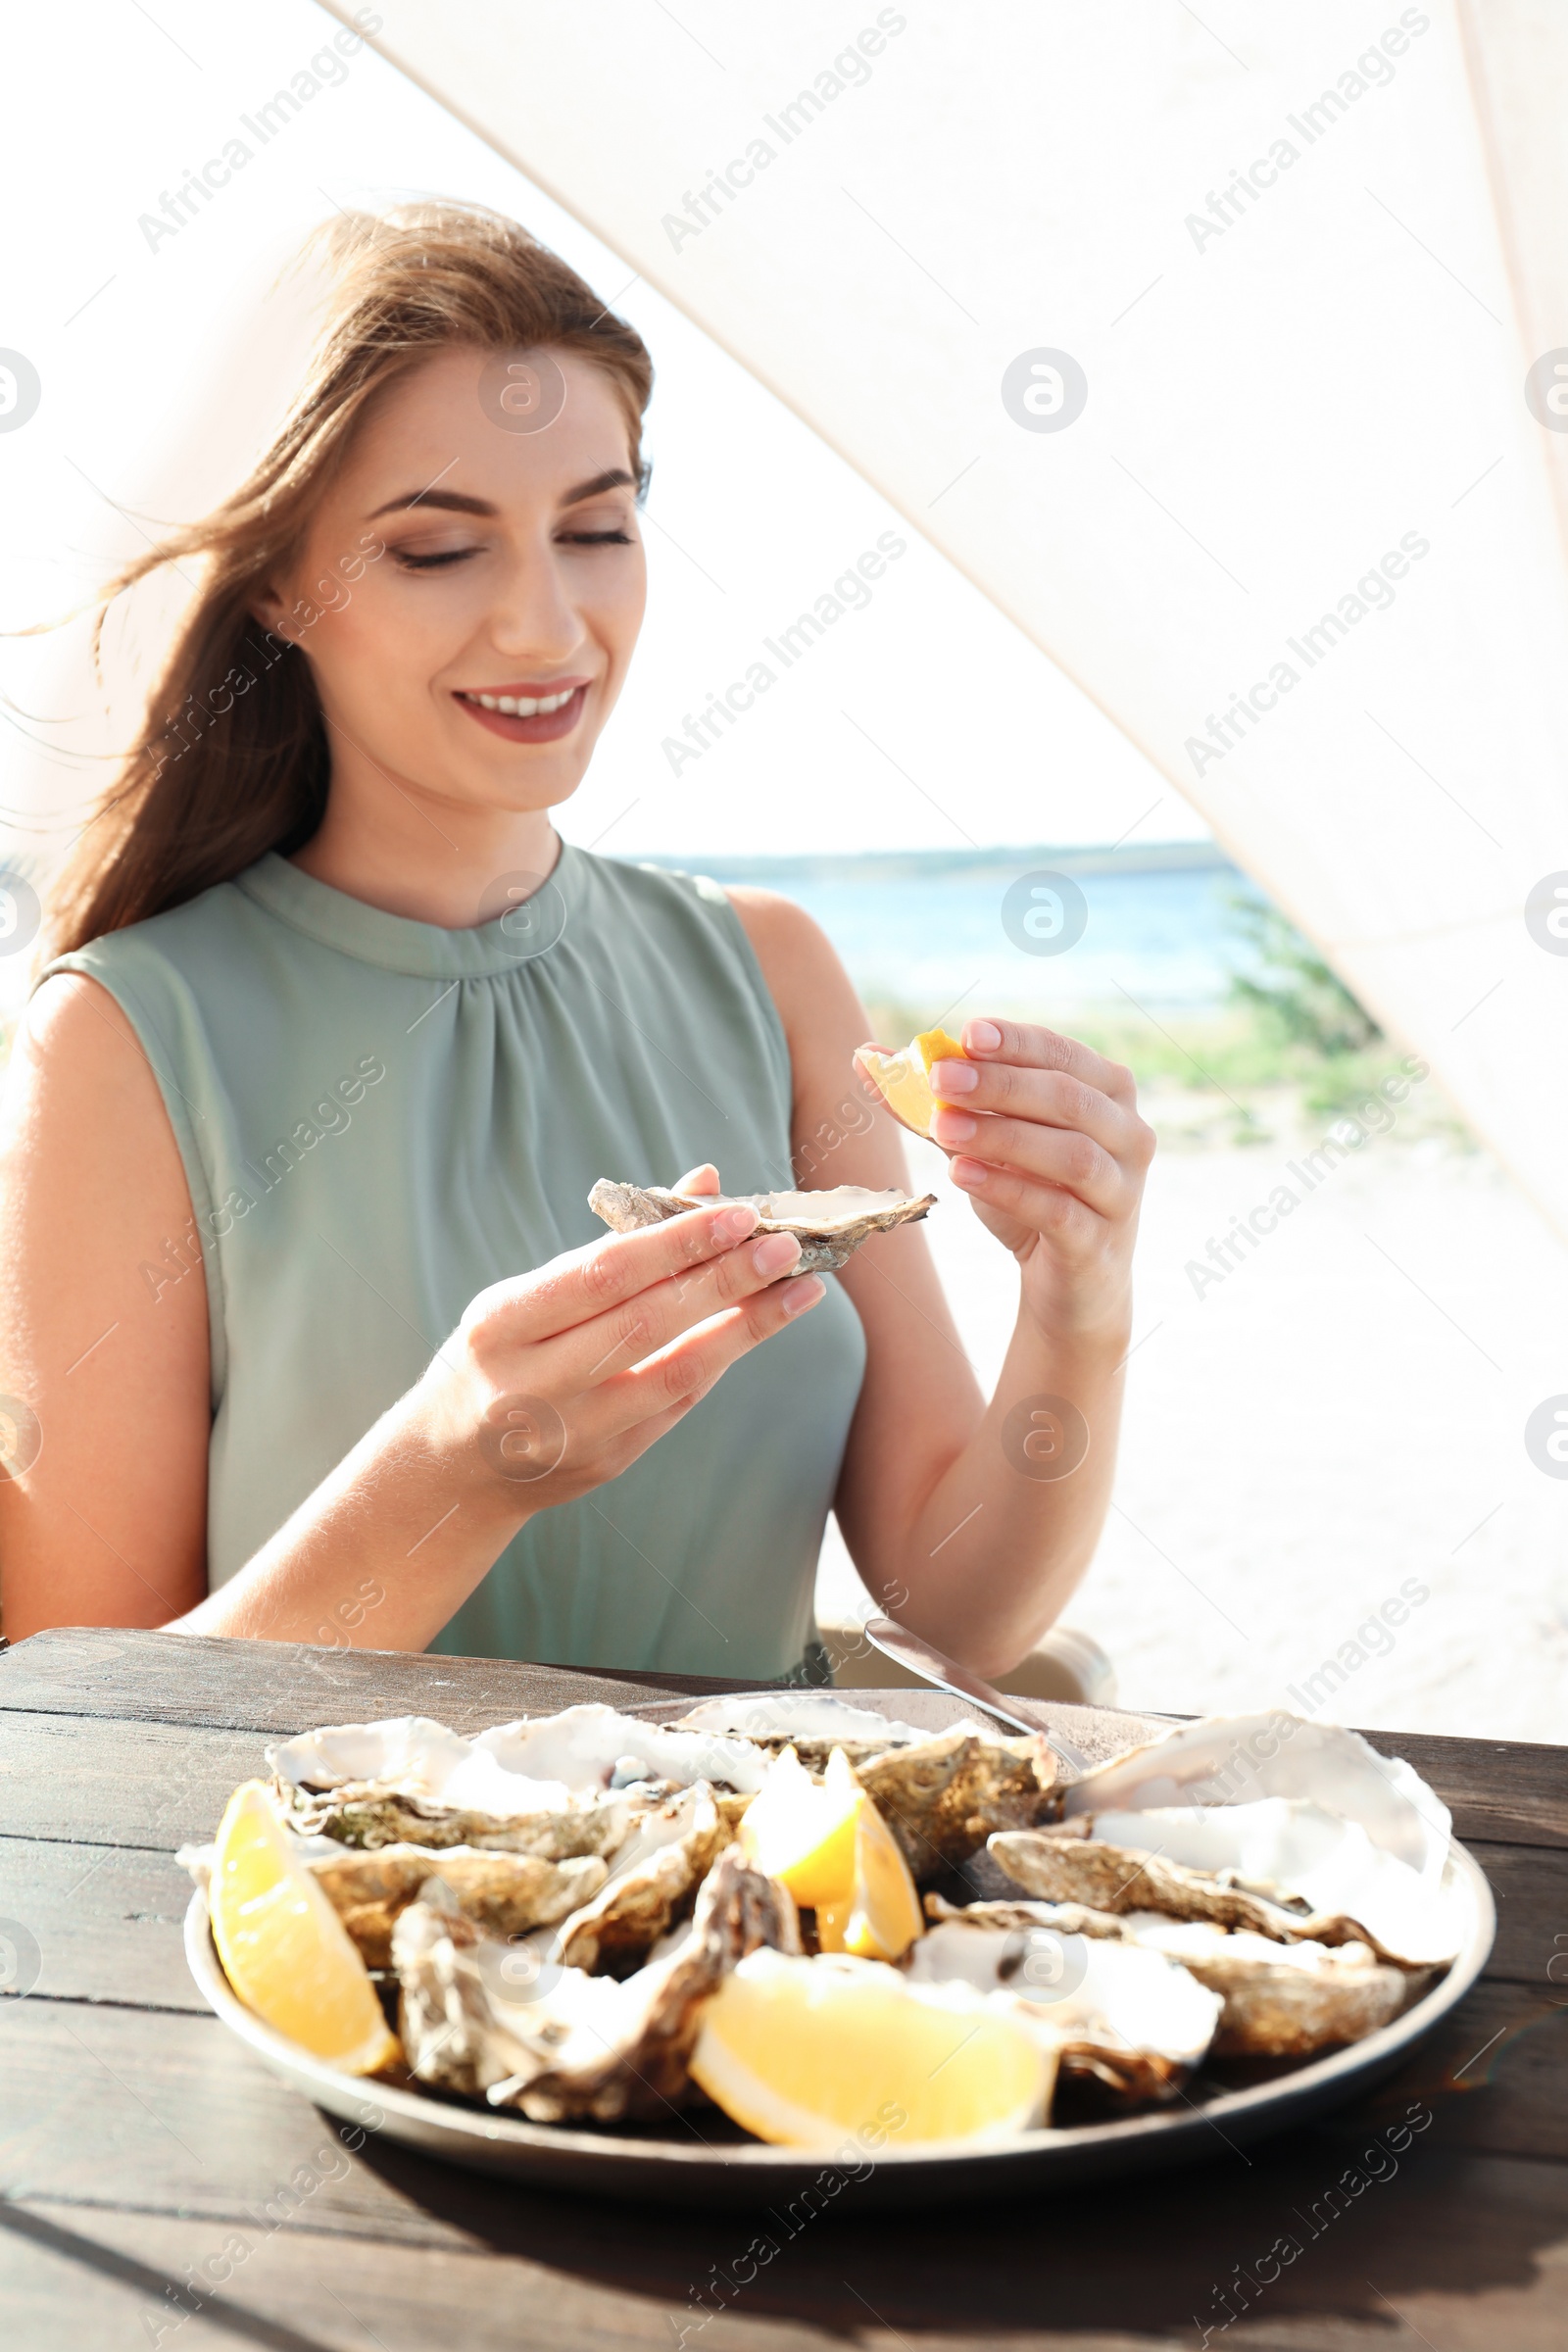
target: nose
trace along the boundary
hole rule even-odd
[[[503,580],[490,619],[490,633],[497,650],[510,658],[524,658],[542,669],[562,668],[584,641],[587,631],[572,599],[553,542],[547,540],[541,545],[519,552]]]

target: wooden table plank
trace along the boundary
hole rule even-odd
[[[592,1701],[632,1708],[665,1701],[673,1708],[724,1690],[764,1690],[774,1686],[748,1681],[635,1673],[592,1674],[523,1662],[310,1648],[302,1645],[196,1640],[163,1634],[72,1629],[40,1635],[0,1653],[0,1722],[8,1712],[259,1732],[274,1739],[328,1724],[406,1713],[430,1713],[466,1735],[517,1717]],[[1039,1711],[1092,1760],[1105,1759],[1158,1733],[1167,1719],[1048,1702]],[[940,1728],[970,1709],[934,1690],[899,1693],[899,1712],[916,1725]],[[840,1693],[850,1701],[889,1696],[851,1689]]]
[[[1254,2316],[1216,2342],[1374,2352],[1423,2339],[1441,2352],[1562,2352],[1568,2290],[1568,2218],[1557,2174],[1489,2158],[1415,2157],[1312,2237],[1303,2220],[1338,2176],[1338,2153],[1309,2146],[1277,2173],[1272,2203],[1236,2211],[1212,2169],[1162,2183],[1162,2195],[1084,2195],[987,2216],[974,2242],[828,2212],[792,2240],[769,2223],[779,2251],[732,2292],[721,2286],[753,2237],[735,2216],[670,2235],[657,2218],[630,2213],[607,2230],[604,2214],[544,2198],[519,2196],[502,2228],[462,2248],[376,2244],[305,2228],[228,2230],[44,2201],[0,2210],[0,2287],[14,2338],[32,2352],[126,2352],[156,2340],[142,2314],[171,2309],[167,2292],[229,2245],[230,2278],[217,2301],[221,2327],[196,2313],[163,2343],[189,2352],[255,2342],[284,2352],[424,2352],[442,2343],[481,2352],[678,2352],[684,2326],[686,2352],[841,2352],[846,2341],[949,2352],[1166,2352],[1201,2341],[1194,2315],[1219,2325],[1218,2295],[1288,2230],[1303,2251],[1251,2298]],[[704,2284],[723,2314],[696,2326]]]
[[[266,1773],[266,1734],[194,1729],[137,1720],[120,1725],[97,1718],[14,1712],[0,1719],[0,1815],[8,1832],[19,1837],[165,1849],[212,1839],[231,1790],[245,1778]]]
[[[186,1965],[182,1937],[184,1913],[192,1894],[191,1880],[167,1851],[0,1837],[0,1918],[22,1928],[37,1951],[37,1974],[21,1993],[73,2001],[101,2001],[209,2013]]]
[[[1568,2001],[1568,1850],[1472,1841],[1468,1849],[1487,1875],[1495,1901],[1497,1922],[1496,1939],[1485,1972],[1487,1979],[1533,1984],[1544,1992]]]
[[[592,1673],[509,1660],[454,1659],[408,1652],[323,1647],[90,1628],[50,1631],[0,1650],[0,1708],[284,1734],[339,1723],[411,1713],[434,1714],[466,1734],[528,1714],[595,1700],[621,1705],[728,1688],[766,1688],[740,1678],[728,1685],[698,1676]]]
[[[791,2230],[788,2218],[619,2211],[520,2191],[467,2210],[472,2226],[442,2243],[374,2240],[325,2228],[308,2208],[279,2228],[260,2206],[231,2218],[184,2218],[28,2195],[0,2208],[0,2285],[12,2339],[36,2352],[155,2342],[142,2314],[170,2308],[169,2288],[233,2265],[216,2307],[226,2316],[222,2333],[195,2312],[174,2339],[181,2346],[256,2341],[293,2352],[379,2343],[386,2352],[428,2352],[431,2345],[623,2352],[627,2346],[697,2346],[706,2352],[911,2341],[941,2351],[1110,2352],[1112,2347],[1193,2347],[1246,2297],[1255,2315],[1228,2342],[1385,2352],[1402,2318],[1442,2352],[1562,2352],[1568,2277],[1568,2182],[1561,2169],[1420,2148],[1358,2171],[1355,2155],[1307,2133],[1254,2185],[1211,2165],[1162,2177],[1157,2197],[1135,2184],[951,2217],[936,2229],[856,2214],[848,2201]],[[1298,2250],[1271,2282],[1257,2280],[1259,2258],[1286,2239]],[[768,2252],[749,2279],[738,2258],[760,2241]]]

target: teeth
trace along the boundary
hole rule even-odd
[[[522,716],[551,713],[564,707],[571,699],[576,688],[535,700],[526,697],[497,696],[481,693],[465,694],[463,698],[490,710],[498,710],[504,714]]]

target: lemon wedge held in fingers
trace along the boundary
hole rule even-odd
[[[220,1827],[208,1901],[215,1941],[228,1981],[243,2001],[275,2031],[347,2074],[367,2075],[399,2056],[399,2044],[387,2026],[364,1962],[325,1893],[292,1850],[265,1784],[252,1780],[234,1790]]]
[[[926,2141],[988,2141],[1040,2124],[1055,2080],[1054,2046],[966,1984],[913,1984],[893,1967],[844,1956],[805,1958],[762,1947],[745,1957],[707,2005],[690,2071],[702,2089],[734,2121],[766,2142],[800,2146],[837,2145],[856,2132],[868,2149]]]
[[[904,1125],[922,1137],[930,1137],[932,1115],[940,1101],[931,1088],[930,1072],[937,1060],[967,1060],[960,1044],[940,1028],[918,1035],[907,1048],[893,1054],[873,1045],[864,1045],[856,1052],[855,1063],[880,1094],[886,1106]]]

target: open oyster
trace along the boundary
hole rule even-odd
[[[1154,1843],[1179,1833],[1164,1816],[1152,1814],[1102,1818],[1094,1826],[1107,1835],[1085,1838],[1082,1825],[996,1835],[987,1848],[1006,1874],[1032,1896],[1123,1915],[1149,1911],[1176,1920],[1204,1921],[1225,1929],[1246,1930],[1277,1941],[1310,1940],[1332,1945],[1362,1943],[1404,1970],[1421,1970],[1452,1961],[1459,1946],[1456,1907],[1441,1889],[1427,1899],[1419,1887],[1408,1901],[1402,1888],[1387,1903],[1368,1899],[1369,1889],[1347,1879],[1345,1897],[1319,1910],[1275,1875],[1257,1885],[1240,1878],[1237,1858],[1210,1870],[1189,1866]],[[1131,1842],[1111,1841],[1111,1828]]]
[[[1122,1914],[1145,1909],[1286,1940],[1368,1943],[1380,1958],[1411,1971],[1450,1963],[1462,1941],[1462,1901],[1445,1876],[1451,1817],[1407,1763],[1384,1758],[1356,1734],[1279,1712],[1269,1716],[1217,1718],[1183,1728],[1088,1773],[1064,1791],[1061,1820],[1048,1832],[992,1839],[994,1858],[1031,1895]]]
[[[560,1939],[560,1958],[572,1969],[623,1977],[642,1964],[653,1945],[690,1909],[693,1897],[722,1850],[734,1840],[734,1827],[708,1785],[702,1783],[644,1815],[614,1859],[606,1885],[568,1918]]]
[[[482,1933],[503,1939],[553,1926],[589,1904],[605,1885],[609,1865],[597,1855],[554,1861],[535,1855],[468,1847],[433,1851],[416,1845],[390,1845],[368,1851],[320,1841],[326,1852],[303,1851],[301,1857],[319,1882],[369,1968],[389,1968],[395,1921],[434,1876],[445,1886],[463,1911]]]
[[[296,1830],[370,1849],[396,1843],[503,1849],[553,1860],[612,1852],[622,1844],[635,1816],[669,1790],[707,1781],[721,1789],[750,1795],[760,1786],[767,1759],[746,1740],[673,1731],[600,1704],[572,1707],[551,1717],[495,1727],[470,1740],[422,1716],[334,1727],[302,1736],[267,1751],[287,1817]]]
[[[750,1868],[733,1845],[721,1855],[702,1886],[690,1927],[675,1948],[623,1981],[566,1968],[543,1980],[532,2001],[505,2000],[501,1947],[486,1944],[470,1921],[442,1903],[418,1901],[403,1913],[394,1935],[393,1957],[401,1987],[400,2029],[407,2061],[420,2081],[519,2108],[535,2122],[557,2122],[582,2117],[605,2122],[662,2114],[688,2089],[688,2064],[705,2001],[741,1958],[763,1943],[793,1954],[801,1950],[794,1907],[786,1889]]]
[[[720,1205],[733,1200],[758,1207],[758,1234],[791,1233],[802,1243],[795,1274],[836,1271],[870,1235],[924,1218],[936,1201],[934,1194],[913,1198],[901,1193],[849,1186],[810,1192],[779,1192],[745,1196],[706,1195],[696,1199],[662,1188],[644,1188],[601,1178],[588,1196],[589,1207],[615,1232],[629,1232],[689,1212],[694,1206]]]
[[[993,1832],[1038,1821],[1055,1788],[1056,1759],[1042,1735],[1003,1738],[961,1724],[909,1746],[891,1749],[857,1766],[858,1777],[893,1830],[916,1882],[929,1878],[943,1865],[962,1862],[979,1849]]]
[[[892,1748],[908,1749],[930,1740],[932,1734],[853,1704],[831,1692],[813,1690],[763,1692],[701,1702],[679,1719],[679,1728],[740,1736],[771,1757],[792,1745],[801,1764],[820,1778],[833,1747],[842,1747],[854,1767]]]
[[[1310,1800],[1329,1814],[1361,1825],[1370,1841],[1433,1882],[1442,1881],[1452,1822],[1446,1807],[1404,1760],[1384,1758],[1360,1734],[1277,1710],[1272,1714],[1207,1718],[1134,1748],[1082,1776],[1065,1795],[1065,1815],[1137,1812],[1176,1807],[1234,1808],[1268,1798]]]
[[[1169,1807],[1087,1817],[1093,1836],[1132,1853],[1158,1854],[1166,1863],[1224,1880],[1279,1907],[1303,1906],[1330,1930],[1319,1938],[1337,1943],[1361,1937],[1383,1956],[1410,1969],[1449,1963],[1456,1956],[1463,1933],[1458,1905],[1451,1891],[1425,1878],[1383,1846],[1375,1845],[1359,1823],[1343,1819],[1305,1798],[1265,1798],[1247,1805]],[[1318,1935],[1318,1930],[1298,1922],[1296,1936]]]
[[[825,1690],[768,1690],[703,1700],[679,1718],[675,1728],[743,1738],[773,1751],[792,1743],[804,1760],[806,1748],[818,1744],[826,1751],[834,1745],[879,1751],[890,1746],[916,1743],[930,1737],[929,1733]]]
[[[1213,2044],[1214,2054],[1303,2057],[1327,2047],[1353,2042],[1383,2027],[1401,2012],[1409,1996],[1411,1981],[1401,1969],[1378,1961],[1367,1944],[1352,1942],[1331,1947],[1313,1939],[1297,1939],[1287,1946],[1246,1930],[1224,1931],[1207,1922],[1177,1922],[1150,1914],[1135,1914],[1126,1924],[1135,1942],[1180,1962],[1201,1984],[1223,1996],[1224,2007]]]
[[[1117,1915],[1073,1903],[984,1901],[958,1908],[937,1895],[927,1895],[924,1906],[934,1923],[956,1922],[1004,1937],[1023,1938],[1043,1930],[1057,1938],[1078,1936],[1142,1946],[1175,1960],[1225,2002],[1212,2044],[1212,2054],[1302,2058],[1322,2049],[1355,2041],[1398,2016],[1410,1996],[1412,1981],[1403,1971],[1379,1962],[1367,1945],[1355,1941],[1332,1947],[1311,1939],[1281,1943],[1248,1929],[1228,1929],[1206,1920],[1175,1920],[1151,1911]]]
[[[1134,1853],[1057,1826],[1052,1829],[998,1834],[987,1841],[988,1850],[1008,1878],[1028,1894],[1052,1905],[1069,1905],[1114,1915],[1148,1910],[1173,1918],[1206,1920],[1225,1928],[1245,1928],[1285,1939],[1298,1931],[1317,1934],[1328,1926],[1300,1906],[1293,1911],[1200,1872],[1193,1872],[1152,1852]]]
[[[1008,1737],[967,1721],[933,1735],[818,1692],[770,1692],[703,1703],[681,1719],[682,1725],[718,1734],[743,1725],[747,1739],[775,1752],[788,1743],[808,1769],[820,1776],[833,1746],[844,1747],[861,1785],[887,1820],[917,1882],[977,1852],[993,1830],[1030,1825],[1041,1819],[1056,1789],[1057,1760],[1042,1735]]]
[[[1026,2008],[1032,2022],[1060,2040],[1060,2073],[1088,2075],[1127,2099],[1172,2098],[1209,2048],[1224,2002],[1176,1960],[1133,1942],[1094,1938],[1037,1927],[1004,1929],[974,1923],[961,1914],[945,1918],[910,1949],[905,1971],[918,1983],[965,1982],[984,1991],[1011,1992]]]

